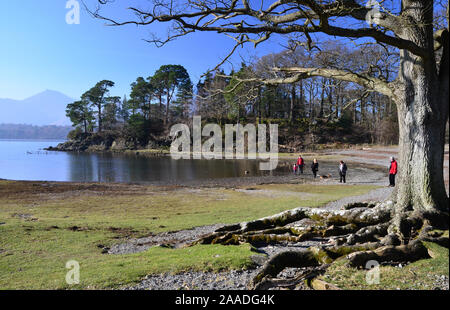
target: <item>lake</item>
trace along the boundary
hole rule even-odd
[[[168,156],[160,157],[148,157],[131,155],[104,153],[78,153],[47,151],[43,149],[50,146],[54,146],[63,141],[45,140],[0,140],[0,179],[21,180],[62,181],[79,182],[109,182],[130,183],[177,182],[190,180],[222,178],[244,176],[246,169],[251,176],[266,175],[270,172],[259,170],[259,163],[255,160],[175,160]],[[290,173],[285,169],[279,168],[275,173]]]

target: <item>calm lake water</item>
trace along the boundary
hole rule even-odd
[[[45,151],[43,149],[49,146],[54,146],[63,141],[39,140],[0,140],[0,178],[18,180],[65,181],[82,182],[119,182],[128,183],[165,182],[177,182],[185,180],[193,180],[244,176],[244,171],[248,170],[252,176],[267,175],[268,171],[260,171],[258,162],[253,160],[175,160],[168,157],[157,157],[153,158],[116,154],[98,154]],[[282,172],[280,168],[277,173],[288,173],[287,171]]]

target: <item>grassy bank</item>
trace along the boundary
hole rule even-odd
[[[216,270],[248,268],[251,264],[250,256],[255,254],[248,245],[236,246],[205,245],[181,249],[172,249],[157,247],[141,253],[121,255],[102,254],[102,247],[121,242],[127,238],[144,236],[154,233],[184,229],[217,223],[231,223],[255,219],[300,206],[315,207],[346,196],[361,195],[376,187],[368,185],[342,186],[335,185],[273,184],[232,189],[167,187],[114,184],[90,184],[0,181],[0,289],[102,288],[114,288],[136,282],[147,274],[188,270]],[[80,264],[80,285],[69,286],[65,283],[66,265],[67,260],[77,260]]]

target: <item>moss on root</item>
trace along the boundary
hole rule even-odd
[[[345,257],[335,260],[327,269],[323,275],[318,276],[318,278],[342,289],[351,290],[376,290],[381,289],[385,290],[406,289],[434,289],[436,286],[436,280],[443,275],[449,276],[449,250],[434,243],[426,242],[422,242],[430,254],[431,258],[419,260],[401,267],[388,265],[383,265],[379,266],[379,282],[375,281],[367,281],[370,277],[367,269],[360,269],[349,266]]]

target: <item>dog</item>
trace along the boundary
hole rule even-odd
[[[321,180],[322,179],[328,179],[332,177],[332,175],[330,174],[326,175],[321,175],[319,176]]]

